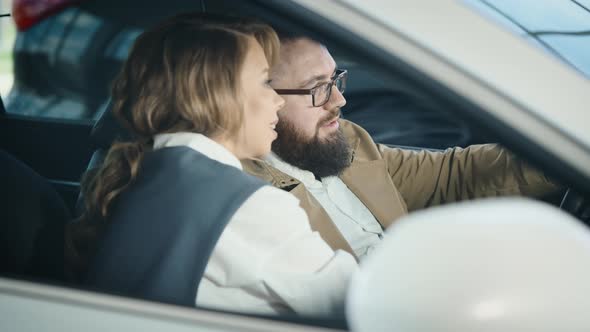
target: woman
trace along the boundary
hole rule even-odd
[[[271,143],[276,137],[277,112],[284,102],[269,85],[268,70],[278,52],[278,40],[273,30],[265,25],[244,20],[183,15],[168,20],[138,37],[113,88],[113,112],[122,124],[134,134],[135,142],[113,144],[101,169],[84,183],[86,211],[82,221],[72,228],[70,246],[77,254],[78,260],[91,257],[85,279],[88,286],[109,292],[184,305],[195,304],[222,309],[263,313],[294,312],[302,314],[329,314],[341,309],[350,274],[357,267],[354,259],[345,252],[334,253],[320,237],[310,229],[307,217],[294,197],[242,172],[239,159],[259,157],[269,153]]]

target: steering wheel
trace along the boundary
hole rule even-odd
[[[582,195],[574,191],[570,188],[568,188],[560,204],[560,209],[561,209],[573,215],[577,218],[584,222],[585,224],[590,226],[590,202]]]

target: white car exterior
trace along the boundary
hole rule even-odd
[[[559,162],[581,174],[583,181],[590,183],[590,118],[588,107],[590,95],[590,81],[581,74],[484,17],[462,1],[444,0],[294,0],[282,2],[298,5],[351,32],[360,40],[366,42],[363,46],[383,59],[398,59],[422,75],[424,79],[431,80],[478,106],[477,112],[484,112],[491,118],[540,146]],[[0,330],[5,331],[100,331],[104,330],[227,331],[322,331],[326,329],[204,311],[187,309],[16,281],[0,278]]]

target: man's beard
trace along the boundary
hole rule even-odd
[[[301,132],[297,130],[293,124],[284,120],[280,120],[275,129],[278,133],[278,137],[272,144],[272,151],[286,162],[301,169],[312,172],[316,178],[322,178],[327,176],[340,175],[344,169],[351,165],[351,153],[349,145],[341,129],[340,128],[336,131],[323,139],[319,139],[319,128],[333,119],[335,115],[332,114],[318,123],[315,135],[310,138],[306,138]]]

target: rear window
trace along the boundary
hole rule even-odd
[[[88,11],[74,6],[49,16],[27,29],[16,33],[16,40],[11,48],[11,64],[14,70],[14,86],[6,96],[5,101],[7,112],[32,117],[93,121],[95,117],[108,99],[111,83],[125,59],[132,44],[141,31],[135,28],[129,28]]]

